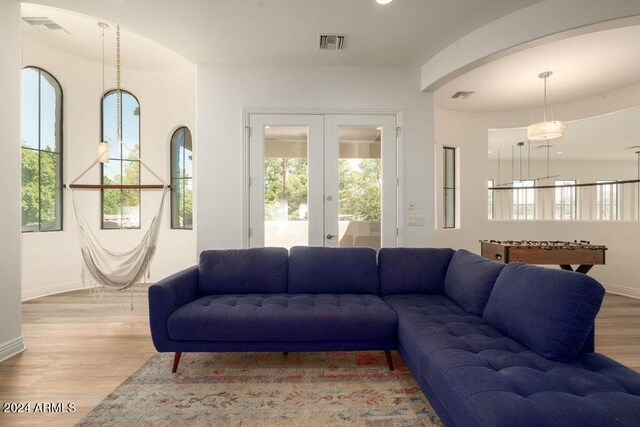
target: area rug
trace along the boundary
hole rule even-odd
[[[79,422],[77,426],[164,425],[178,426],[195,425],[230,426],[395,426],[442,426],[441,422],[416,382],[397,354],[393,353],[395,371],[389,371],[384,354],[380,352],[279,353],[184,353],[176,374],[170,373],[173,354],[156,354]]]

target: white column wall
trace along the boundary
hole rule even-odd
[[[0,170],[0,201],[0,294],[0,361],[12,356],[24,350],[24,345],[21,332],[20,277],[20,124],[20,8],[17,0],[2,0],[0,4],[0,91],[2,98],[0,105],[0,147],[4,161]]]
[[[404,200],[414,200],[416,207],[412,214],[425,216],[426,224],[433,224],[433,95],[419,90],[420,72],[419,68],[373,67],[233,67],[198,65],[197,116],[199,142],[198,163],[198,250],[213,248],[241,248],[244,240],[243,215],[246,208],[243,198],[243,108],[285,109],[294,110],[303,109],[326,110],[347,109],[354,112],[375,109],[402,109],[402,129],[403,153],[401,158],[404,181]],[[406,210],[401,210],[401,230],[404,246],[428,246],[433,244],[433,226],[406,228]]]

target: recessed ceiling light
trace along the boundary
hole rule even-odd
[[[266,124],[265,129],[270,129],[270,127],[271,126],[267,125]]]
[[[382,5],[390,3],[390,2],[394,0],[377,0],[375,1],[379,4],[383,4]]]
[[[488,154],[492,154],[492,151],[488,151]]]
[[[562,151],[558,151],[557,154],[561,154],[560,155],[564,153]]]

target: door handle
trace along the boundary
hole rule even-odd
[[[337,236],[332,234],[328,234],[327,233],[326,238],[330,240]]]

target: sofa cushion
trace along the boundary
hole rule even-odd
[[[168,333],[173,340],[204,341],[301,342],[314,341],[351,340],[359,341],[369,340],[395,340],[397,333],[397,315],[380,297],[373,295],[295,295],[285,294],[267,295],[263,294],[243,295],[206,296],[179,308],[168,318]]]
[[[399,344],[414,375],[425,380],[456,425],[473,426],[506,426],[521,425],[552,426],[565,425],[570,426],[637,425],[640,418],[640,374],[604,356],[593,353],[582,353],[573,363],[548,360],[484,323],[481,318],[469,314],[446,297],[426,295],[395,295],[383,298],[399,315]]]
[[[513,338],[544,357],[554,360],[567,361],[574,360],[580,351],[592,328],[605,292],[602,285],[587,275],[578,273],[529,265],[522,263],[512,263],[505,267],[496,282],[484,312],[484,320],[491,326],[508,336]]]
[[[444,294],[444,281],[449,263],[455,251],[447,248],[381,248],[378,254],[378,265],[380,281],[381,295],[404,294]]]
[[[496,280],[505,265],[480,256],[465,250],[458,250],[452,257],[447,270],[444,282],[444,294],[454,301],[468,312],[474,314],[481,316],[482,315]]]
[[[258,293],[287,293],[288,250],[281,248],[252,248],[254,249],[230,250],[211,250],[203,251],[200,256],[198,284],[200,295]]]
[[[373,248],[359,247],[329,248],[323,247],[303,247],[299,246],[291,248],[289,259],[289,294],[318,294],[322,293],[335,294],[372,294],[379,295],[379,285],[376,260],[376,252]]]

